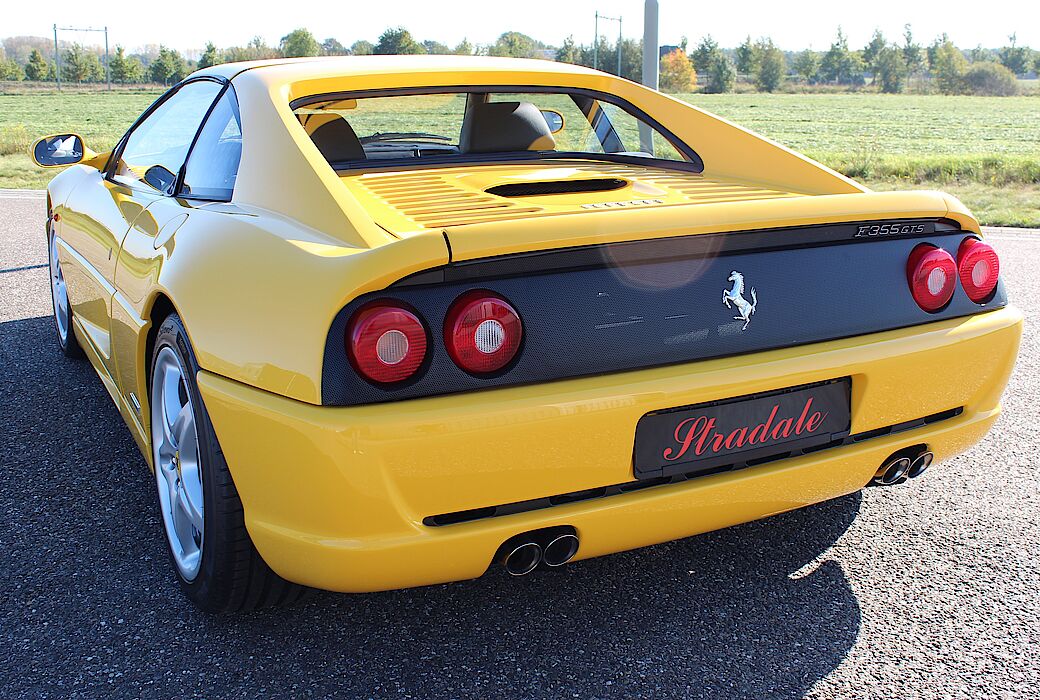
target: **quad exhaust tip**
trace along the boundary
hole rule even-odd
[[[504,561],[504,567],[511,576],[522,576],[530,573],[535,570],[542,559],[542,548],[537,543],[528,541],[518,544],[506,554]]]
[[[886,486],[898,483],[905,478],[911,467],[911,460],[906,457],[897,457],[886,462],[879,471],[872,481],[876,484]]]
[[[554,568],[562,566],[572,559],[578,551],[580,543],[574,528],[567,526],[556,526],[522,533],[508,539],[500,548],[494,560],[501,563],[511,576],[524,576],[539,568]]]
[[[912,478],[916,478],[925,472],[931,465],[934,459],[934,454],[923,445],[916,448],[910,448],[898,451],[889,457],[881,466],[871,481],[871,485],[882,486],[888,486],[902,483]]]
[[[558,536],[551,540],[545,547],[542,555],[543,561],[548,567],[556,567],[561,566],[566,563],[577,553],[579,546],[579,541],[576,535],[566,533]]]
[[[916,478],[925,472],[931,465],[934,459],[934,454],[929,451],[925,451],[914,459],[907,473],[909,478]]]

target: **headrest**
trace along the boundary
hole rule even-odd
[[[484,153],[555,149],[556,144],[545,118],[534,104],[523,102],[489,102],[471,106],[464,118],[460,138],[460,150],[464,153]]]
[[[338,117],[316,128],[311,135],[312,140],[322,154],[330,163],[341,161],[365,159],[365,152],[355,132],[346,120]]]

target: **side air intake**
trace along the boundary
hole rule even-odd
[[[486,189],[486,193],[503,197],[517,197],[590,192],[602,192],[616,190],[624,187],[629,183],[625,180],[616,178],[598,178],[592,179],[514,183],[499,185]]]

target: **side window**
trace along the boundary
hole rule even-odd
[[[223,86],[215,81],[203,80],[188,83],[177,90],[175,94],[168,98],[131,132],[112,176],[113,180],[134,187],[144,186],[165,194],[172,194],[178,174],[200,125],[206,113]]]
[[[218,102],[209,116],[187,161],[181,194],[206,199],[230,201],[238,171],[242,149],[241,124],[237,101],[233,89],[229,88]]]
[[[659,132],[650,128],[628,112],[617,106],[609,103],[601,102],[599,104],[613,131],[620,140],[620,152],[648,154],[660,159],[676,161],[681,161],[685,159]]]

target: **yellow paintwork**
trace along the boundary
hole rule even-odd
[[[554,62],[458,57],[357,57],[224,64],[201,72],[231,79],[240,104],[245,147],[232,203],[206,203],[174,199],[107,181],[99,171],[109,154],[67,169],[51,183],[48,195],[75,317],[74,330],[149,462],[148,342],[158,309],[173,308],[182,317],[201,367],[200,387],[243,501],[249,530],[265,560],[288,579],[339,590],[371,590],[478,576],[504,538],[528,528],[563,523],[579,528],[582,558],[699,532],[836,496],[862,487],[893,447],[925,441],[943,458],[978,440],[999,412],[999,396],[1014,362],[1022,319],[1013,308],[888,333],[685,365],[374,406],[320,408],[322,356],[331,319],[349,301],[413,273],[455,261],[547,248],[868,219],[946,217],[977,233],[979,225],[955,198],[934,192],[873,193],[827,168],[694,107],[613,76]],[[583,161],[524,163],[339,175],[327,164],[288,105],[296,97],[355,89],[458,85],[573,86],[616,94],[645,111],[695,148],[706,163],[703,175]],[[634,422],[647,411],[842,376],[853,375],[853,431],[862,431],[964,405],[963,415],[932,427],[744,472],[522,515],[435,529],[418,524],[428,515],[573,491],[629,480]],[[494,184],[546,178],[618,176],[630,182],[622,191],[523,200],[487,216],[471,206]],[[581,203],[660,200],[621,208],[582,208]]]
[[[480,576],[505,538],[528,529],[565,524],[575,526],[581,538],[580,559],[707,531],[854,492],[866,484],[887,456],[900,447],[926,442],[940,461],[964,450],[980,439],[999,413],[999,398],[1016,356],[1021,327],[1021,313],[1009,308],[977,316],[820,344],[682,365],[484,392],[354,408],[317,408],[259,391],[209,373],[199,375],[202,394],[230,463],[242,465],[234,474],[251,536],[267,562],[282,575],[313,586],[346,591],[370,591]],[[637,420],[648,411],[790,386],[846,375],[852,376],[854,434],[963,405],[961,416],[928,427],[775,464],[613,497],[436,529],[421,525],[422,517],[631,481],[633,432]]]

